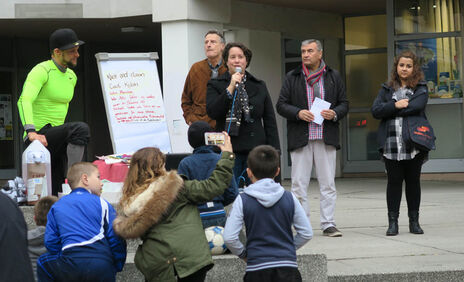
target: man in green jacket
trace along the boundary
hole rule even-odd
[[[73,30],[65,28],[54,31],[50,37],[50,45],[51,59],[38,64],[29,73],[24,84],[22,93],[17,104],[22,124],[25,130],[24,140],[27,147],[34,140],[40,141],[50,151],[52,171],[52,194],[57,195],[61,190],[61,185],[64,181],[67,169],[73,164],[82,160],[83,154],[90,137],[89,126],[84,122],[74,122],[64,123],[68,110],[69,104],[73,97],[77,78],[74,72],[71,68],[76,66],[79,55],[78,49],[84,42],[78,39],[76,34]]]

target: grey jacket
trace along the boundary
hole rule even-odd
[[[44,254],[47,250],[44,244],[45,226],[39,226],[36,228],[28,231],[27,237],[28,241],[28,251],[31,262],[34,275],[35,281],[37,281],[37,260],[40,255]]]

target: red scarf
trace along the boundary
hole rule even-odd
[[[302,62],[302,67],[308,84],[312,87],[320,80],[324,71],[326,67],[326,66],[324,63],[322,67],[320,65],[320,67],[317,71],[310,75],[310,72],[308,68]]]

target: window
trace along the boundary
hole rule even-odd
[[[464,125],[463,102],[463,45],[461,32],[462,26],[461,18],[462,0],[395,0],[393,8],[394,14],[394,26],[395,54],[407,49],[414,51],[418,57],[427,83],[429,98],[429,103],[426,109],[427,116],[433,127],[437,137],[436,144],[437,149],[430,152],[430,159],[464,159],[464,137],[463,133]]]
[[[347,97],[350,103],[350,109],[347,119],[347,151],[346,158],[347,162],[358,161],[379,160],[379,155],[377,149],[377,143],[376,139],[379,122],[372,117],[370,110],[372,104],[380,88],[382,83],[386,81],[388,76],[387,72],[388,68],[387,52],[386,15],[373,15],[371,16],[347,17],[344,19],[345,25],[345,61],[346,87]]]

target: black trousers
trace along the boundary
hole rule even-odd
[[[201,282],[205,281],[206,275],[209,270],[213,267],[212,263],[211,265],[206,266],[197,271],[190,275],[183,278],[178,278],[177,282]]]
[[[406,160],[398,161],[386,159],[384,158],[388,181],[386,193],[388,212],[399,212],[402,194],[402,190],[403,180],[405,183],[405,193],[408,207],[408,211],[418,211],[420,206],[421,194],[420,177],[422,165],[427,154],[426,152],[420,152],[411,160]]]
[[[49,150],[51,157],[52,185],[52,194],[55,195],[62,191],[61,185],[63,184],[66,177],[67,169],[67,147],[68,143],[86,146],[90,138],[90,131],[88,125],[83,122],[70,122],[59,126],[53,127],[49,124],[45,125],[41,130],[36,133],[45,135],[48,143],[47,149]],[[24,145],[28,146],[31,143],[27,138]]]
[[[278,267],[274,268],[270,268],[261,270],[253,271],[246,272],[244,278],[244,282],[260,282],[264,281],[269,282],[301,282],[302,278],[298,268],[290,267]]]

